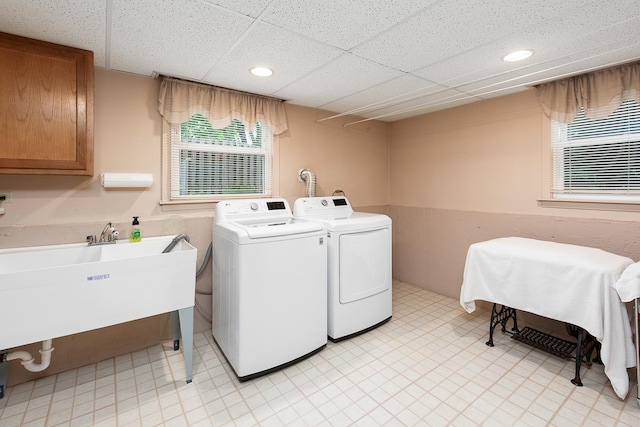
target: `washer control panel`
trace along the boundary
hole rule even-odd
[[[253,219],[278,217],[279,218],[287,218],[292,217],[291,211],[287,202],[285,199],[239,199],[235,200],[222,201],[217,204],[215,212],[215,221],[218,222],[241,219],[253,218]]]

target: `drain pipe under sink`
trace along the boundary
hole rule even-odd
[[[46,369],[50,365],[51,357],[51,353],[54,349],[52,346],[52,339],[48,339],[42,342],[42,349],[38,351],[41,355],[41,363],[39,364],[35,363],[35,359],[28,351],[17,351],[4,354],[3,359],[7,361],[16,360],[20,360],[20,362],[24,367],[26,369],[31,372],[40,372]]]

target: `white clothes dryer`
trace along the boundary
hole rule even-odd
[[[391,219],[385,215],[359,212],[354,212],[346,197],[310,197],[297,199],[294,204],[294,218],[323,222],[327,229],[328,273],[328,336],[330,340],[336,342],[373,329],[389,320],[392,315],[392,283],[391,250],[392,228]]]
[[[323,349],[327,343],[327,266],[326,231],[322,223],[294,220],[286,199],[223,200],[216,205],[213,229],[213,298],[212,335],[241,382],[257,377],[294,363]]]

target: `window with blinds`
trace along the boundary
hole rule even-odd
[[[555,199],[578,199],[607,201],[624,200],[629,201],[640,200],[640,104],[632,100],[625,102],[613,113],[603,119],[594,120],[586,118],[583,111],[569,124],[552,121],[552,194]]]
[[[219,200],[236,196],[247,197],[271,196],[272,136],[268,128],[259,122],[253,130],[248,130],[240,121],[234,120],[231,125],[222,129],[214,129],[206,117],[196,114],[183,124],[171,124],[170,158],[171,168],[169,181],[171,200]]]

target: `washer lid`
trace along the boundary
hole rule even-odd
[[[336,232],[347,232],[360,231],[384,228],[389,228],[392,223],[391,219],[386,215],[361,212],[353,212],[350,216],[346,217],[327,218],[317,217],[308,217],[305,219],[312,221],[318,221],[325,224],[328,230]]]
[[[379,228],[383,228],[391,226],[391,220],[387,215],[361,212],[354,212],[348,200],[343,196],[329,196],[326,197],[299,198],[294,203],[294,217],[313,221],[319,221],[325,223],[328,229],[332,231],[349,231]]]
[[[292,218],[281,218],[268,221],[253,221],[249,220],[232,222],[239,228],[242,229],[250,239],[256,239],[272,237],[308,233],[315,232],[323,230],[323,225],[317,222],[296,220]]]

